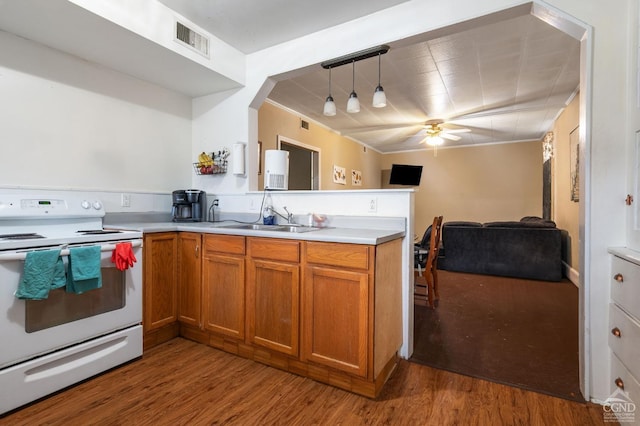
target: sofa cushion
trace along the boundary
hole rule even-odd
[[[541,220],[532,220],[528,221],[504,221],[488,222],[483,225],[486,227],[491,227],[514,228],[554,228],[556,227],[555,223],[551,221]]]
[[[556,223],[554,221],[545,219],[535,216],[526,216],[522,218],[519,221],[524,222],[542,224],[546,226],[547,227],[556,227]]]
[[[487,222],[482,226],[489,227],[514,228],[521,228],[528,227],[529,223],[527,222],[511,221],[496,221],[494,222]]]
[[[448,226],[469,227],[482,227],[482,224],[478,222],[464,221],[450,221],[452,222],[447,222],[443,225],[444,227]]]

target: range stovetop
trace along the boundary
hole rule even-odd
[[[0,250],[6,250],[45,247],[61,245],[97,243],[141,238],[142,233],[137,231],[114,229],[104,229],[102,222],[105,212],[102,203],[97,200],[86,199],[80,195],[70,195],[58,198],[40,198],[28,196],[24,197],[0,193]]]

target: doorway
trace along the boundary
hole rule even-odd
[[[319,167],[319,162],[320,152],[318,148],[306,145],[290,139],[286,139],[278,134],[278,149],[288,151],[289,153],[289,167],[288,190],[320,190]]]

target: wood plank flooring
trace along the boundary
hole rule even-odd
[[[377,400],[372,400],[269,367],[180,338],[176,338],[146,352],[142,358],[15,411],[0,419],[0,425],[228,425],[544,425],[590,425],[603,424],[602,407],[548,396],[402,361]]]

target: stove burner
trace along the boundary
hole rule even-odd
[[[18,233],[16,234],[4,234],[0,235],[0,239],[14,240],[35,239],[45,238],[45,237],[36,233]]]
[[[92,235],[109,234],[120,233],[123,231],[115,230],[103,230],[101,229],[97,230],[81,230],[76,232],[85,235]]]

